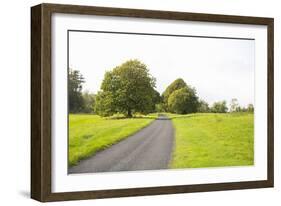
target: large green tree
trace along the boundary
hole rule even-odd
[[[187,85],[183,79],[179,78],[177,79],[170,84],[163,93],[162,96],[163,102],[163,106],[164,110],[168,111],[168,99],[171,94],[175,91],[182,88],[187,87]]]
[[[180,78],[178,78],[169,85],[163,93],[162,96],[163,102],[160,108],[168,112],[170,112],[182,114],[197,112],[198,104],[198,97],[197,97],[195,88],[188,86],[184,80]]]
[[[73,70],[71,69],[69,70],[68,81],[68,100],[69,112],[73,113],[80,112],[83,108],[83,102],[82,89],[82,85],[84,82],[84,78],[81,73],[77,70]]]
[[[153,110],[155,106],[155,99],[158,99],[157,94],[155,90],[155,79],[149,73],[147,66],[138,60],[130,60],[116,67],[111,71],[106,72],[103,80],[101,86],[101,91],[98,92],[96,99],[96,104],[95,108],[97,113],[102,116],[109,116],[116,112],[122,113],[128,117],[132,117],[133,113],[136,112],[144,113],[145,114]]]
[[[168,107],[169,111],[174,113],[181,114],[185,114],[197,112],[198,104],[198,98],[194,90],[186,86],[186,87],[176,90],[172,93],[171,94],[168,99]]]

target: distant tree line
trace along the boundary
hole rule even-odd
[[[121,113],[128,117],[132,117],[136,113],[148,114],[154,112],[168,112],[180,114],[197,113],[195,112],[206,113],[247,112],[254,112],[254,106],[250,103],[247,108],[239,106],[237,98],[232,99],[228,109],[226,101],[220,101],[213,103],[210,107],[207,102],[198,97],[195,88],[189,85],[181,78],[177,79],[169,85],[161,95],[156,90],[156,79],[152,77],[146,65],[136,59],[127,61],[111,70],[106,72],[99,91],[95,94],[87,92],[82,92],[82,86],[85,81],[83,76],[79,71],[70,69],[69,74],[68,92],[69,104],[69,112],[74,113],[95,113],[101,116],[110,116],[116,113]]]
[[[254,108],[253,104],[248,104],[248,106],[247,107],[243,107],[239,105],[238,100],[235,98],[233,98],[230,103],[230,108],[229,112],[254,112]]]

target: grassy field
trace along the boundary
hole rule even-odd
[[[127,119],[118,119],[102,118],[96,115],[76,114],[70,114],[69,117],[69,165],[75,165],[80,160],[88,157],[92,155],[96,152],[100,150],[104,149],[136,132],[142,128],[146,126],[153,121],[153,116],[147,118],[143,117]]]
[[[231,166],[253,165],[254,159],[254,129],[253,114],[247,113],[235,113],[231,114],[196,114],[177,116],[172,116],[173,124],[175,128],[175,140],[174,151],[170,167],[173,168],[193,168],[208,167]]]

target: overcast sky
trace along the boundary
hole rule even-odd
[[[135,35],[129,34],[110,34],[86,32],[70,32],[69,39],[69,66],[73,69],[79,70],[85,78],[86,82],[83,89],[95,93],[99,90],[105,71],[111,70],[115,67],[130,59],[138,59],[146,64],[152,76],[156,77],[156,88],[158,92],[162,93],[169,84],[178,78],[182,78],[189,85],[195,87],[199,97],[211,104],[216,101],[225,100],[229,102],[232,98],[237,98],[239,103],[244,106],[254,102],[254,40],[242,40],[209,38],[187,37]]]

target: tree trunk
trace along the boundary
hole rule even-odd
[[[128,109],[127,117],[131,118],[132,116],[132,114],[131,109]]]

